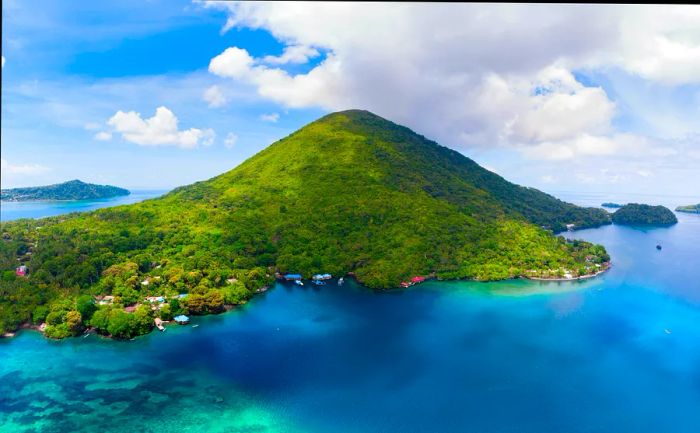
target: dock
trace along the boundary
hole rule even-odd
[[[154,321],[155,326],[161,331],[165,331],[165,327],[163,325],[163,321],[159,318],[155,318]]]

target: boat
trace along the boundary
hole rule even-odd
[[[302,286],[305,284],[300,280],[294,280],[296,282],[294,283],[300,286]]]
[[[657,244],[656,247],[657,250],[661,250],[662,248],[663,247],[659,244]]]
[[[340,286],[344,284],[344,278],[342,277],[338,280],[337,284]]]
[[[313,280],[313,284],[320,286],[320,285],[324,285],[327,284],[323,281],[319,280]]]

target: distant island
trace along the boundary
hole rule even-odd
[[[696,213],[700,214],[700,203],[695,205],[679,206],[675,209],[677,212],[692,213]]]
[[[624,206],[622,205],[617,203],[605,202],[607,203],[602,203],[602,205],[600,206],[607,208],[620,208]]]
[[[0,332],[12,332],[20,326],[39,326],[50,338],[63,338],[90,330],[116,338],[130,338],[147,332],[166,321],[187,321],[185,316],[218,313],[243,303],[279,279],[298,284],[323,284],[331,277],[351,277],[373,290],[404,287],[431,279],[470,279],[482,281],[514,278],[575,279],[596,275],[609,267],[610,257],[603,246],[554,235],[570,226],[581,228],[598,226],[612,222],[604,209],[579,207],[537,190],[515,185],[456,151],[439,145],[408,129],[366,111],[352,110],[325,116],[267,147],[229,172],[174,190],[159,198],[129,205],[36,220],[26,219],[0,224]]]
[[[0,200],[5,201],[13,201],[17,202],[24,201],[65,201],[102,199],[115,197],[129,195],[130,191],[118,187],[107,185],[99,185],[86,183],[79,180],[74,180],[66,182],[52,185],[9,189],[3,189],[0,193]]]
[[[626,225],[657,225],[662,226],[676,224],[678,220],[671,210],[663,206],[654,206],[643,204],[632,203],[623,206],[612,214],[612,220],[615,224]]]

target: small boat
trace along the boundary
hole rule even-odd
[[[657,244],[656,247],[657,250],[661,250],[662,248],[663,247],[659,244]]]
[[[317,285],[318,286],[327,284],[323,281],[319,280],[313,280],[313,284]]]
[[[298,286],[302,286],[305,284],[300,280],[295,280],[295,284],[300,285]]]
[[[344,278],[342,277],[338,280],[337,284],[340,286],[344,284]]]
[[[667,334],[671,334],[672,332],[672,331],[668,329],[664,329],[664,332]]]
[[[200,325],[196,324],[192,326],[192,328],[196,328]]]

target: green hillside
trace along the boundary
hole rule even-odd
[[[340,276],[352,271],[361,282],[373,288],[392,288],[412,276],[434,274],[442,278],[502,279],[518,276],[554,277],[567,271],[575,275],[595,272],[594,264],[609,260],[604,248],[583,242],[569,243],[539,226],[560,230],[572,222],[579,228],[609,223],[608,213],[601,209],[584,209],[558,200],[539,191],[514,185],[462,155],[368,112],[355,110],[328,115],[275,143],[232,170],[210,180],[179,188],[159,199],[80,214],[2,224],[0,264],[5,271],[0,293],[0,314],[6,330],[27,319],[38,323],[50,316],[53,328],[67,334],[67,316],[79,295],[114,295],[116,306],[133,305],[148,295],[190,294],[169,312],[205,313],[222,311],[224,305],[238,303],[272,280],[274,272],[300,272],[306,277],[321,271]],[[13,277],[18,258],[29,266],[29,278]],[[105,330],[112,314],[125,322],[121,308],[118,312],[98,314]]]
[[[78,180],[73,180],[64,183],[45,186],[31,187],[8,189],[3,189],[0,194],[0,199],[4,201],[56,200],[86,200],[106,198],[128,195],[131,193],[128,190],[114,186],[89,184]]]

